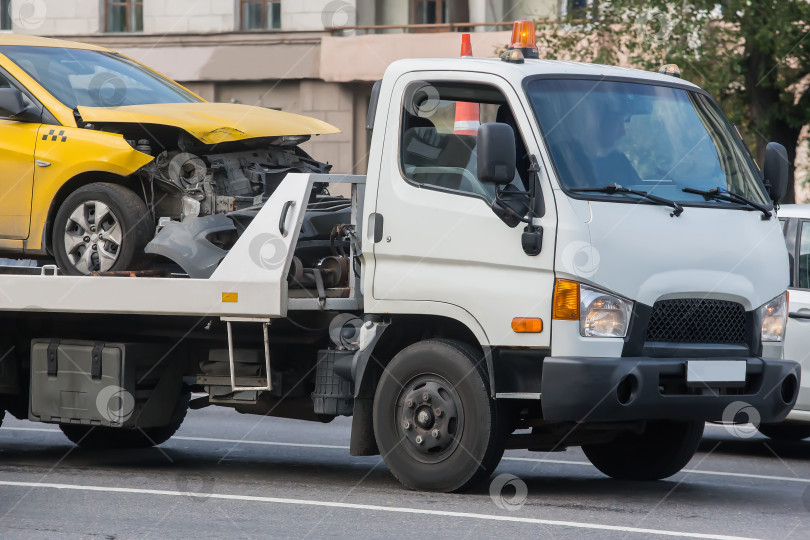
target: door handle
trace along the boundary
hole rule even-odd
[[[810,313],[800,312],[790,312],[789,315],[790,318],[797,319],[806,320],[810,320]]]
[[[371,224],[373,232],[372,238],[374,243],[378,243],[382,240],[383,236],[383,231],[384,219],[382,214],[378,213],[373,213],[369,215],[369,221]]]
[[[286,237],[288,233],[286,226],[286,222],[287,216],[289,209],[295,206],[295,201],[291,200],[286,202],[285,202],[281,212],[279,223],[279,232],[281,233],[282,237]]]

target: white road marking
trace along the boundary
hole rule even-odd
[[[335,445],[285,442],[250,440],[243,440],[219,438],[197,437],[175,435],[170,440],[180,440],[196,442],[212,442],[234,444],[310,448],[348,450],[350,446],[342,445]],[[681,473],[766,480],[785,482],[810,483],[810,479],[804,478],[717,471],[712,471],[692,469],[681,469]],[[583,461],[533,458],[503,456],[503,460],[508,461],[584,466],[592,467],[591,462]],[[2,427],[0,431],[8,430],[55,433],[61,433],[59,429],[15,427]]]
[[[810,479],[803,478],[765,475],[717,471],[711,471],[692,469],[683,469],[679,472],[684,473],[708,475],[734,477],[780,481],[784,481],[804,483],[810,483]],[[546,459],[515,457],[505,457],[502,459],[513,461],[535,462],[556,464],[588,466],[592,466],[590,462],[584,461]]]
[[[328,501],[228,494],[214,494],[149,489],[29,482],[0,481],[0,485],[9,486],[109,493],[205,498],[224,500],[258,502],[277,504],[324,507],[418,515],[425,515],[482,520],[556,526],[583,529],[692,538],[728,540],[750,540],[743,537],[723,535],[631,527],[572,521],[552,520],[524,517],[423,509],[417,508],[373,505]]]

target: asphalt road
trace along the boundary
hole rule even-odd
[[[408,491],[395,481],[379,457],[351,457],[348,452],[349,420],[341,418],[328,425],[242,415],[227,409],[212,408],[191,412],[178,435],[157,449],[95,453],[73,447],[55,426],[6,419],[0,431],[0,538],[306,538],[404,538],[418,540],[438,538],[521,537],[588,538],[702,537],[809,538],[810,526],[810,442],[779,444],[758,435],[738,437],[719,426],[708,426],[701,449],[685,471],[665,481],[651,483],[611,481],[592,467],[578,448],[552,454],[510,450],[493,477],[506,487],[491,486],[472,493],[446,495]]]

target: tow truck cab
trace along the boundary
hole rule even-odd
[[[663,447],[697,445],[704,421],[736,421],[743,404],[754,408],[764,423],[785,416],[795,402],[799,373],[796,362],[781,359],[786,312],[787,259],[772,198],[779,198],[779,172],[766,170],[767,190],[743,144],[710,96],[693,84],[668,75],[605,66],[531,60],[515,63],[492,59],[403,60],[390,66],[378,88],[367,182],[364,293],[365,311],[391,318],[427,314],[459,322],[474,335],[486,362],[489,392],[501,410],[510,410],[520,425],[533,427],[524,444],[551,449],[564,444],[556,428],[565,423],[569,445],[584,441],[587,455],[607,474],[620,477],[660,476],[683,467]],[[481,127],[475,135],[458,133],[452,112],[458,103],[478,103]],[[599,423],[643,422],[608,444],[587,444]],[[653,444],[662,461],[646,470],[631,457],[649,451]],[[402,438],[419,452],[423,447],[407,429],[400,429],[383,455]],[[413,424],[411,409],[398,404],[395,426]]]

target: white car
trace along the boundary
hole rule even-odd
[[[803,369],[810,368],[810,204],[803,205],[783,205],[779,210],[778,215],[784,235],[789,255],[790,280],[789,297],[789,312],[784,347],[784,358],[798,361]],[[778,424],[761,424],[758,430],[772,439],[799,440],[810,437],[810,376],[802,378],[799,395],[794,408],[789,414],[785,422]]]

